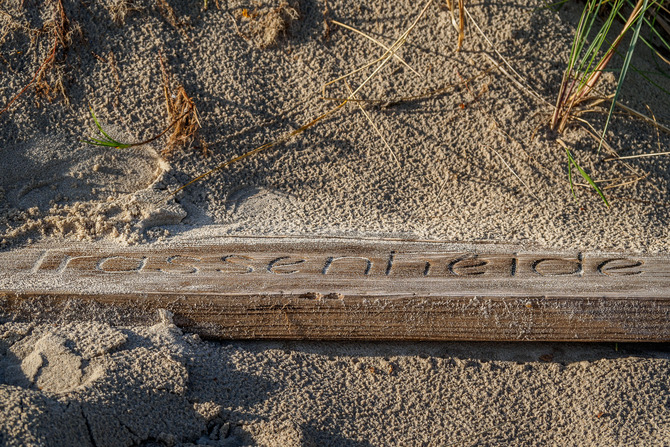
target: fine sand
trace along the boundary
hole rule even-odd
[[[104,323],[66,324],[57,327],[7,323],[0,328],[0,445],[106,446],[203,444],[232,446],[253,445],[285,447],[299,446],[486,445],[662,446],[670,443],[668,384],[669,350],[660,346],[616,345],[451,343],[393,344],[263,342],[227,343],[205,342],[158,318],[155,326],[136,328],[112,328]]]
[[[391,151],[353,102],[295,138],[201,180],[154,210],[136,195],[140,191],[165,194],[222,162],[300,127],[339,103],[320,99],[321,86],[382,55],[384,51],[370,40],[323,20],[336,20],[362,30],[390,45],[419,13],[416,2],[371,2],[353,7],[348,2],[296,3],[289,14],[281,2],[257,7],[234,1],[204,10],[199,2],[171,2],[176,20],[152,2],[133,2],[123,21],[113,21],[125,0],[86,4],[66,2],[71,42],[67,52],[58,50],[59,64],[50,73],[64,84],[68,102],[58,95],[51,103],[30,89],[0,118],[3,199],[0,226],[5,244],[45,235],[84,238],[114,237],[129,242],[150,241],[167,234],[209,225],[222,234],[306,234],[403,237],[444,240],[530,242],[556,248],[668,252],[668,157],[656,157],[614,162],[582,128],[569,129],[563,136],[579,162],[604,187],[612,206],[608,210],[592,189],[576,185],[577,201],[570,195],[566,154],[547,127],[551,106],[521,89],[493,66],[487,54],[501,60],[470,24],[462,52],[455,52],[456,34],[447,9],[433,4],[398,54],[420,77],[399,63],[388,64],[358,95],[362,98],[383,100],[366,111],[391,147]],[[467,8],[501,55],[523,76],[525,85],[553,104],[579,14],[579,4],[570,3],[557,12],[529,4],[491,2]],[[169,169],[155,155],[164,150],[166,137],[146,146],[123,150],[88,146],[79,140],[96,134],[88,107],[92,106],[107,130],[121,141],[138,142],[156,135],[169,124],[159,56],[172,76],[171,91],[181,84],[197,106],[202,128],[197,139],[172,157]],[[53,39],[38,36],[32,48],[23,26],[40,27],[53,7],[38,15],[25,13],[4,39],[3,49],[9,64],[2,71],[0,104],[4,104],[27,83],[52,46]],[[615,115],[607,139],[621,155],[651,153],[670,146],[670,136],[629,115]],[[667,125],[670,121],[667,96],[631,71],[621,101]],[[635,63],[639,70],[656,69],[644,45]],[[328,97],[346,97],[346,87],[341,81],[326,88]],[[604,112],[584,115],[596,129],[603,129]],[[392,104],[393,99],[438,91],[422,99]],[[349,80],[354,89],[370,74],[370,69]],[[602,92],[612,91],[614,76],[606,73]],[[670,91],[668,79],[652,75],[652,80]],[[285,29],[268,36],[259,33],[280,25]],[[179,228],[146,228],[180,222]],[[211,157],[202,156],[201,142],[207,144]],[[260,49],[271,36],[277,45]],[[575,172],[577,184],[587,183]]]
[[[303,133],[207,177],[170,197],[169,192],[222,162],[292,132],[340,103],[321,99],[321,86],[383,55],[382,47],[330,20],[356,27],[389,46],[411,24],[423,5],[408,1],[207,1],[136,0],[14,2],[0,3],[0,108],[28,84],[55,47],[53,62],[0,118],[0,249],[13,250],[43,238],[149,244],[225,235],[388,237],[473,242],[506,242],[558,249],[669,254],[670,159],[662,156],[611,162],[611,149],[601,148],[583,127],[573,126],[561,136],[582,166],[601,184],[612,206],[608,209],[573,168],[576,200],[569,187],[567,155],[547,126],[582,4],[570,2],[558,11],[542,8],[541,1],[472,3],[467,9],[497,51],[469,23],[461,52],[455,52],[457,35],[443,1],[430,6],[398,54],[413,70],[395,60],[356,94],[373,102],[364,104],[374,128],[355,102],[348,104]],[[670,445],[670,356],[666,345],[511,344],[219,343],[181,333],[163,313],[152,327],[118,328],[100,322],[45,325],[3,321],[0,327],[0,445],[335,445]],[[170,76],[168,99],[181,86],[197,107],[201,130],[181,148],[168,150],[168,135],[144,145],[126,149],[95,147],[80,141],[96,134],[89,105],[112,138],[135,143],[156,136],[170,123],[160,59]],[[616,113],[606,139],[620,156],[668,151],[670,136],[641,119]],[[620,101],[667,126],[670,122],[668,97],[632,70]],[[641,73],[657,69],[644,45],[633,62]],[[503,57],[521,75],[521,88],[498,67]],[[601,109],[583,116],[598,131],[604,127],[605,113]],[[341,98],[349,95],[345,83],[327,86],[326,96]],[[615,76],[605,73],[601,93],[613,92]],[[372,72],[370,68],[349,78],[354,89]],[[660,87],[670,90],[667,78],[650,76]],[[60,5],[68,20],[63,28]]]

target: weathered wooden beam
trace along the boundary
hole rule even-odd
[[[495,244],[465,244],[417,241],[338,239],[221,238],[180,244],[124,247],[99,244],[41,245],[0,253],[0,311],[4,319],[61,321],[99,319],[119,324],[154,321],[158,308],[173,312],[176,324],[207,337],[250,339],[402,340],[670,341],[670,259],[666,256],[649,256],[615,253],[570,253]]]

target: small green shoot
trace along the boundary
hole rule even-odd
[[[103,137],[102,139],[88,138],[90,139],[80,140],[85,143],[97,146],[111,147],[119,149],[127,148],[133,146],[132,144],[123,143],[116,140],[111,137],[102,127],[96,116],[92,107],[89,107],[92,116],[96,126]]]
[[[594,188],[608,208],[610,205],[603,192],[587,173],[578,165],[568,148],[564,146],[568,159],[568,173],[569,181],[572,193],[577,201],[576,195],[574,189],[574,184],[572,178],[572,166],[574,166],[584,179]]]
[[[102,139],[88,138],[90,139],[80,140],[85,143],[97,146],[109,147],[121,149],[140,146],[151,143],[164,135],[173,127],[188,115],[194,111],[194,106],[192,103],[186,111],[177,118],[167,127],[160,133],[146,140],[135,143],[123,143],[116,140],[106,133],[97,119],[92,107],[89,107],[96,126],[103,137]]]

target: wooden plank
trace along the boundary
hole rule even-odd
[[[60,321],[100,319],[120,325],[154,321],[157,309],[166,309],[175,314],[175,324],[208,337],[250,339],[391,340],[670,341],[670,261],[669,257],[615,253],[562,252],[499,244],[467,244],[421,241],[344,239],[230,238],[190,241],[179,244],[123,247],[100,244],[44,244],[0,253],[0,310],[3,319]]]

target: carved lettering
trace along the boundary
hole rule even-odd
[[[390,275],[392,267],[393,267],[394,258],[396,253],[395,251],[391,251],[390,255],[389,256],[385,273],[386,276]]]
[[[44,250],[41,254],[37,259],[30,270],[31,273],[36,273],[40,268],[47,257],[49,253],[49,250]]]
[[[577,275],[581,276],[583,273],[583,261],[581,255],[576,259],[554,258],[544,258],[536,260],[532,263],[532,268],[533,272],[543,276],[564,276]]]
[[[311,300],[321,300],[323,296],[321,293],[315,292],[309,292],[299,296],[299,298]]]
[[[519,280],[541,277],[591,278],[619,277],[637,275],[645,275],[655,278],[670,274],[670,263],[660,261],[622,257],[584,256],[580,254],[574,257],[525,253],[420,252],[410,250],[405,253],[400,250],[378,251],[348,250],[341,257],[321,250],[304,253],[258,250],[245,251],[241,254],[230,253],[221,257],[216,250],[208,251],[200,247],[192,249],[145,251],[132,249],[106,252],[85,252],[74,248],[70,251],[52,248],[35,250],[17,261],[7,256],[0,266],[8,273],[17,272],[38,275],[49,274],[58,275],[71,272],[138,273],[145,275],[194,275],[206,282],[208,277],[217,272],[227,275],[239,275],[263,272],[275,275],[308,274],[356,278],[365,277],[389,278],[445,280],[461,278],[515,278]]]
[[[363,273],[365,276],[369,276],[372,266],[372,261],[369,259],[364,257],[350,256],[344,256],[342,257],[329,257],[327,258],[322,271],[322,274],[325,275],[328,273],[331,267],[336,261],[353,260],[359,261],[364,261],[365,267]],[[354,273],[349,271],[351,262],[346,262],[347,270],[348,273]]]
[[[616,259],[609,259],[600,263],[597,268],[598,273],[609,276],[623,276],[638,275],[644,272],[638,268],[644,265],[642,261],[631,260],[627,259],[618,258]]]
[[[274,274],[293,274],[299,272],[299,270],[290,270],[286,271],[282,270],[276,270],[279,269],[295,266],[299,265],[305,262],[304,258],[294,262],[287,262],[281,263],[279,262],[291,258],[288,256],[284,256],[271,260],[267,267],[267,271]]]
[[[179,255],[175,255],[173,256],[169,256],[166,260],[169,265],[177,267],[176,268],[166,269],[159,269],[159,271],[170,274],[194,274],[198,272],[199,268],[194,265],[193,263],[201,262],[201,259],[189,256]]]
[[[250,263],[246,263],[236,262],[236,260],[247,261],[253,261],[253,258],[247,256],[237,255],[228,255],[221,258],[221,261],[226,265],[226,269],[220,268],[216,269],[216,271],[225,273],[244,274],[252,273],[254,270]]]
[[[431,264],[430,261],[426,261],[425,264],[424,270],[423,272],[423,276],[428,276],[430,273],[431,268]]]
[[[137,273],[141,271],[146,264],[147,260],[147,257],[137,258],[122,256],[112,256],[110,257],[105,257],[99,260],[96,265],[96,270],[108,273]]]
[[[95,260],[97,257],[84,255],[85,256],[74,256],[64,255],[64,256],[55,273],[62,274],[69,266],[77,261],[82,260]]]
[[[448,271],[453,275],[460,276],[473,276],[482,275],[487,272],[487,267],[490,262],[489,260],[480,258],[476,256],[459,258],[450,262],[447,267]]]

